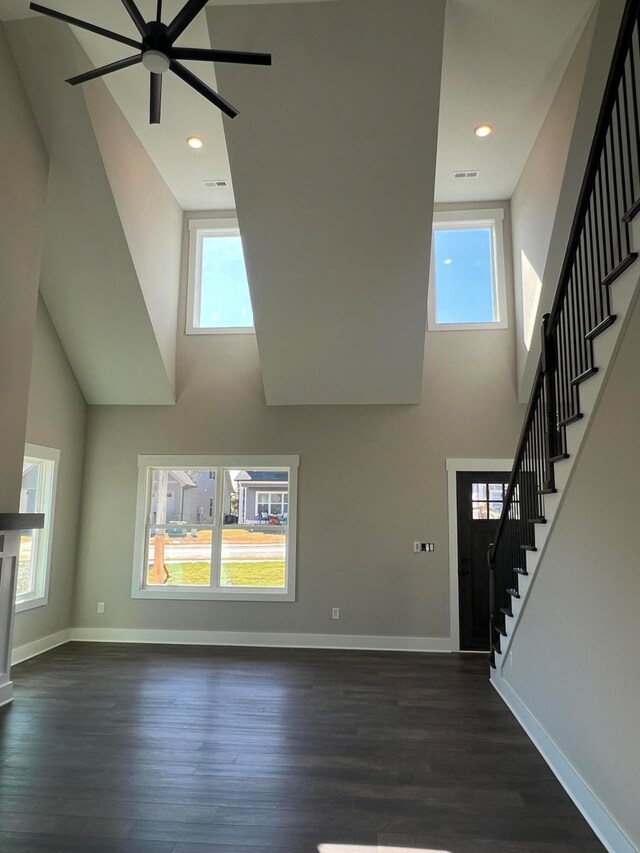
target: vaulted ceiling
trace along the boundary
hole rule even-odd
[[[198,64],[192,68],[241,110],[232,122],[170,74],[166,76],[162,126],[148,125],[148,82],[141,67],[128,69],[72,91],[63,85],[64,76],[124,57],[130,49],[66,25],[37,19],[11,24],[8,33],[52,162],[49,223],[42,288],[58,331],[90,402],[172,402],[179,236],[171,236],[182,210],[239,210],[267,400],[271,404],[418,402],[424,353],[431,210],[435,201],[494,200],[511,196],[594,0],[447,0],[427,0],[292,0],[288,2],[217,0],[184,33],[182,45],[272,52],[273,69]],[[109,0],[42,0],[53,7],[133,36],[132,24],[121,3]],[[0,0],[0,19],[30,18],[27,0]],[[472,129],[485,120],[496,129],[490,140],[477,140]],[[461,183],[452,175],[458,169],[479,169],[479,178]],[[193,153],[184,143],[191,133],[205,138],[205,148]],[[229,180],[229,188],[214,191],[203,184],[216,177]],[[153,18],[156,0],[138,0],[144,17]],[[181,7],[181,0],[164,0],[167,20]],[[124,376],[123,366],[133,359],[137,369]],[[144,193],[134,193],[135,181],[144,183]]]

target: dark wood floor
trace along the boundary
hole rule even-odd
[[[69,853],[288,853],[367,853],[388,848],[457,853],[560,853],[603,849],[489,683],[485,659],[475,656],[77,644],[73,642],[14,669],[16,702],[0,711],[0,852],[62,851]]]

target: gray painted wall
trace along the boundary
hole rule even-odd
[[[513,454],[524,413],[515,400],[514,329],[485,332],[436,332],[427,336],[423,404],[404,406],[351,406],[267,407],[254,336],[184,336],[185,290],[183,277],[178,346],[178,399],[175,407],[89,407],[77,594],[74,621],[76,626],[336,633],[447,637],[449,633],[449,586],[446,457],[507,458]],[[299,453],[298,550],[298,600],[294,603],[144,601],[131,599],[137,466],[137,454]],[[412,554],[413,541],[419,537],[436,543],[436,551],[428,556]],[[331,606],[341,606],[341,621],[331,621]],[[105,615],[96,615],[96,601],[106,602]],[[508,215],[504,242],[510,246]],[[337,495],[329,505],[326,494]]]
[[[58,478],[51,560],[51,576],[48,605],[15,614],[14,648],[72,627],[72,612],[76,559],[77,535],[80,509],[86,414],[85,402],[43,301],[38,302],[36,331],[30,387],[27,429],[27,442],[61,450]]]
[[[0,512],[16,512],[19,507],[21,475],[29,392],[29,381],[36,313],[42,244],[42,219],[47,182],[48,164],[43,145],[3,28],[0,23],[0,115],[4,117],[0,133],[0,279]]]
[[[640,850],[640,665],[637,658],[640,647],[640,565],[637,536],[640,501],[640,384],[637,377],[640,360],[640,305],[638,301],[572,479],[546,553],[537,574],[512,646],[514,665],[503,670],[504,677],[610,813]]]

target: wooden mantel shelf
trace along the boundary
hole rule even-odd
[[[4,532],[37,529],[42,529],[44,525],[45,514],[33,513],[0,513],[0,533]]]

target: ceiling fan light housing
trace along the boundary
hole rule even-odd
[[[142,56],[142,61],[144,66],[149,72],[157,74],[164,74],[170,69],[170,60],[165,54],[157,50],[146,50]]]

